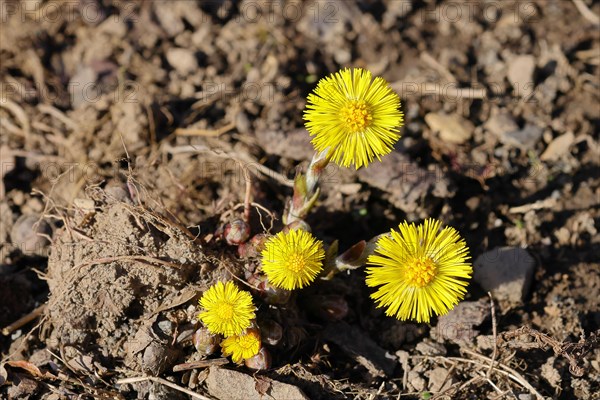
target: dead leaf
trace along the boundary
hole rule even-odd
[[[67,362],[68,366],[75,370],[77,370],[85,374],[94,375],[96,371],[95,372],[94,362],[93,358],[87,355],[79,355],[72,359]]]
[[[4,366],[4,364],[0,364],[0,386],[3,386],[7,380],[8,376],[7,372]]]
[[[264,396],[270,390],[271,386],[271,379],[261,376],[255,376],[255,388],[258,393],[262,396]]]
[[[18,361],[9,361],[5,364],[7,364],[12,367],[16,368],[20,368],[25,370],[31,374],[32,376],[39,377],[44,377],[45,375],[40,370],[37,366],[30,362],[22,360]]]

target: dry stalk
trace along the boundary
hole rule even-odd
[[[497,325],[495,311],[495,307],[492,294],[488,291],[488,295],[490,299],[490,307],[492,319],[492,325],[494,341],[494,347],[490,365],[488,370],[486,374],[486,379],[490,380],[489,379],[497,356],[498,345],[497,334]]]
[[[5,337],[9,335],[16,330],[20,328],[33,320],[43,313],[46,307],[46,304],[42,304],[30,312],[9,325],[2,329],[2,333]]]

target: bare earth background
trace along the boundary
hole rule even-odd
[[[30,314],[39,318],[9,327],[1,337],[0,397],[37,399],[82,398],[192,398],[180,388],[196,391],[196,398],[313,398],[600,399],[600,306],[600,183],[599,168],[600,96],[600,2],[587,0],[483,1],[370,0],[358,1],[105,1],[0,1],[0,156],[0,328]],[[436,319],[429,325],[398,322],[373,306],[361,269],[296,293],[287,307],[259,306],[259,317],[277,321],[285,328],[282,342],[271,348],[272,367],[260,373],[214,361],[203,362],[188,339],[194,325],[198,295],[213,281],[254,269],[258,260],[238,257],[237,250],[212,235],[221,224],[239,216],[247,188],[256,204],[251,215],[253,233],[277,232],[296,166],[305,166],[313,151],[301,119],[306,96],[321,77],[348,65],[366,68],[388,80],[402,98],[406,124],[395,152],[359,172],[331,166],[325,173],[320,201],[308,220],[316,236],[328,243],[339,240],[341,252],[404,221],[436,217],[457,228],[466,239],[477,269],[466,300],[446,317]],[[201,360],[196,369],[173,372],[174,365]],[[340,311],[341,320],[322,310],[323,303]],[[487,291],[493,294],[494,316]],[[121,380],[145,376],[158,378]]]

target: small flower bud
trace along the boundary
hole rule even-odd
[[[269,352],[266,348],[262,347],[259,351],[259,353],[255,356],[245,360],[245,365],[249,368],[255,370],[265,370],[271,368],[271,357]]]
[[[204,355],[210,355],[214,353],[219,349],[219,345],[221,340],[222,339],[220,335],[214,335],[209,332],[207,328],[202,327],[197,330],[193,333],[192,340],[194,345],[197,351]]]
[[[226,224],[223,229],[223,235],[228,244],[233,245],[238,245],[245,242],[249,238],[250,234],[250,228],[248,224],[242,220],[238,219]]]
[[[291,296],[291,291],[283,289],[277,288],[269,284],[267,277],[263,275],[252,274],[246,277],[248,283],[256,288],[259,295],[267,304],[276,305],[280,305],[287,304]]]
[[[267,280],[263,280],[259,286],[262,290],[261,295],[266,303],[274,305],[280,305],[287,304],[291,296],[291,291],[275,287],[269,284]]]
[[[263,249],[265,244],[267,240],[267,236],[264,234],[257,234],[252,237],[249,241],[245,243],[241,243],[238,247],[238,253],[242,258],[258,257]]]
[[[266,243],[268,239],[267,235],[261,233],[261,234],[254,235],[250,240],[250,242],[255,248],[257,252],[258,253],[259,253],[264,249],[265,243]]]
[[[282,338],[283,334],[283,330],[280,324],[272,320],[264,320],[260,325],[262,336],[263,341],[268,344],[274,346],[278,344]]]
[[[303,220],[301,219],[296,219],[287,225],[283,227],[282,232],[286,233],[292,230],[303,230],[311,233],[311,229],[310,225]]]

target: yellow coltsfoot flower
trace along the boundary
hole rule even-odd
[[[269,282],[274,286],[282,289],[291,290],[309,285],[323,268],[323,260],[325,253],[322,242],[314,238],[310,232],[299,229],[278,233],[267,241],[262,252],[262,268],[267,276]]]
[[[238,364],[245,360],[253,357],[258,354],[261,347],[261,341],[260,334],[257,329],[249,329],[239,335],[230,336],[221,342],[222,351],[223,357],[231,356],[233,361]]]
[[[402,320],[412,319],[418,322],[429,322],[432,314],[444,315],[464,298],[469,279],[472,275],[472,267],[469,261],[468,249],[465,242],[454,228],[446,227],[440,231],[441,222],[433,219],[429,219],[419,226],[405,222],[399,225],[398,232],[392,229],[390,235],[383,236],[378,240],[375,254],[368,256],[368,263],[376,266],[367,268],[366,284],[371,287],[380,286],[371,296],[378,303],[378,307],[387,307],[386,314]]]
[[[239,290],[233,282],[230,281],[226,283],[219,282],[212,286],[204,293],[199,302],[200,306],[204,309],[198,316],[210,332],[214,334],[222,334],[226,336],[237,335],[241,333],[250,326],[251,322],[255,317],[254,307],[250,293],[243,290]]]
[[[328,157],[336,163],[345,167],[354,164],[357,169],[370,163],[376,158],[380,160],[381,156],[388,154],[400,137],[399,130],[403,123],[403,114],[400,110],[400,98],[380,76],[373,79],[370,71],[359,68],[353,68],[340,71],[320,80],[314,92],[308,95],[306,109],[304,113],[305,126],[313,138],[312,142],[317,151],[321,152],[329,149]]]

